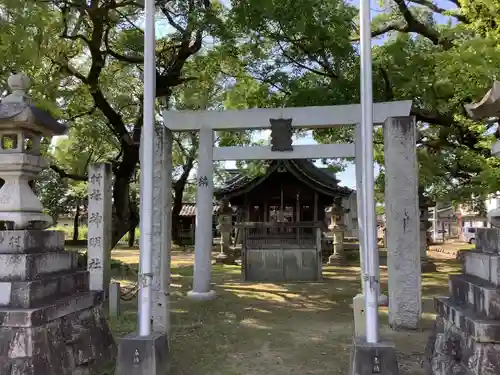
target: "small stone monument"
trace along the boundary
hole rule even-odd
[[[233,252],[231,249],[231,233],[233,228],[232,221],[233,210],[230,206],[227,198],[223,198],[220,203],[218,211],[218,224],[217,228],[221,234],[220,253],[216,257],[216,263],[221,264],[235,264],[235,261]]]
[[[78,268],[77,253],[64,250],[64,232],[44,230],[52,224],[52,218],[44,213],[42,205],[28,185],[47,164],[39,153],[41,138],[65,133],[66,127],[59,123],[48,113],[31,104],[26,94],[29,84],[28,78],[20,73],[9,77],[8,83],[12,91],[0,104],[0,176],[5,182],[0,191],[0,220],[4,225],[0,232],[0,375],[54,375],[99,374],[114,356],[115,350],[114,342],[101,308],[102,293],[88,292],[89,273],[84,269]]]

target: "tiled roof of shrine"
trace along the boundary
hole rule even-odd
[[[227,180],[221,188],[215,189],[214,194],[217,200],[225,196],[232,197],[242,194],[251,190],[266,180],[272,174],[282,168],[291,173],[301,181],[315,190],[319,191],[327,195],[336,196],[349,196],[353,190],[338,185],[338,181],[334,176],[323,169],[316,167],[311,161],[298,159],[271,161],[268,166],[266,171],[263,175],[252,177],[242,174],[237,174]]]

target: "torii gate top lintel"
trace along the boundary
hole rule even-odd
[[[163,111],[164,125],[172,131],[196,131],[205,128],[216,130],[267,129],[271,127],[270,119],[292,119],[292,127],[299,128],[326,128],[336,126],[357,124],[361,122],[361,104],[353,104],[349,105],[272,108],[258,108],[222,111],[203,110]],[[383,124],[387,118],[409,116],[413,101],[400,101],[373,103],[373,124]]]

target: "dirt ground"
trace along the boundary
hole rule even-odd
[[[352,337],[352,299],[360,290],[359,268],[355,263],[350,266],[324,268],[324,283],[251,284],[241,281],[240,270],[237,266],[213,266],[213,284],[218,296],[216,300],[202,303],[189,301],[184,295],[191,287],[193,257],[191,253],[174,252],[172,266],[172,331],[171,335],[172,375],[260,375],[264,373],[277,375],[300,374],[347,374]],[[459,266],[453,255],[441,256],[436,261],[438,272],[423,275],[422,285],[423,301],[423,319],[419,330],[408,332],[394,332],[387,327],[387,308],[380,308],[381,335],[395,342],[398,350],[401,374],[423,375],[422,363],[425,346],[434,318],[432,297],[447,294],[447,278],[449,273],[459,271]],[[124,313],[120,319],[111,322],[116,334],[120,335],[134,330],[136,318],[136,301],[130,301],[123,308]],[[138,263],[138,252],[134,250],[117,250],[112,253],[115,259],[134,265]],[[382,286],[386,294],[387,272],[386,267],[381,267]]]

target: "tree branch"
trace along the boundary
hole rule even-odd
[[[436,45],[440,45],[447,49],[451,48],[453,45],[450,40],[442,37],[437,30],[419,21],[412,13],[406,4],[404,0],[394,0],[398,8],[408,25],[410,32],[414,32],[423,36],[427,38],[432,41]]]
[[[468,19],[462,15],[458,13],[453,13],[453,10],[443,8],[437,5],[437,4],[430,0],[409,0],[413,3],[421,5],[431,10],[436,13],[443,15],[446,15],[454,18],[464,23],[470,23]]]
[[[88,180],[88,176],[84,175],[79,175],[65,172],[65,171],[56,165],[52,164],[51,163],[50,168],[53,170],[57,173],[58,173],[61,178],[68,178],[73,180],[82,181],[86,181]]]

